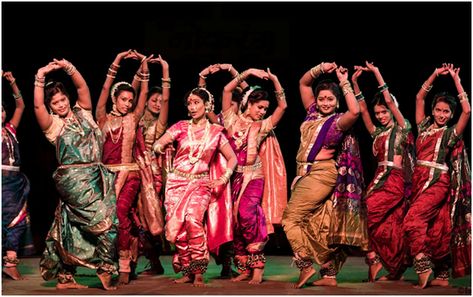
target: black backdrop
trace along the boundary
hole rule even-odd
[[[54,58],[66,58],[78,68],[88,82],[95,104],[108,68],[117,53],[129,49],[135,49],[146,54],[160,54],[169,62],[172,81],[170,124],[187,117],[183,102],[183,95],[197,84],[199,71],[211,63],[231,63],[239,72],[249,68],[270,68],[279,78],[286,91],[289,108],[276,130],[285,157],[289,184],[294,176],[295,166],[294,161],[299,142],[299,126],[305,114],[298,93],[298,80],[304,72],[322,61],[333,61],[350,69],[366,60],[373,61],[380,69],[393,94],[397,97],[402,113],[414,124],[415,95],[423,82],[442,62],[449,62],[461,67],[460,73],[465,89],[471,96],[471,2],[267,2],[64,2],[2,2],[2,69],[13,73],[24,96],[27,108],[18,132],[23,162],[22,169],[31,180],[30,209],[33,232],[37,249],[43,250],[45,235],[52,221],[58,198],[51,176],[57,165],[53,146],[46,141],[35,120],[33,110],[33,82],[36,71]],[[371,153],[371,141],[360,120],[355,127],[360,139],[367,183],[371,179],[375,165]],[[232,77],[220,73],[208,78],[208,89],[219,98],[223,87]],[[117,79],[130,81],[137,67],[137,61],[123,61]],[[374,76],[365,74],[360,82],[365,95],[372,98],[377,86]],[[2,99],[8,114],[12,113],[14,105],[10,87],[4,79],[2,85]],[[457,94],[451,77],[437,79],[433,91],[446,90]],[[160,84],[161,70],[159,65],[151,65],[151,84]],[[279,228],[275,246],[279,252],[289,252]],[[55,72],[56,77],[69,83],[68,76]],[[469,149],[471,129],[467,128],[465,135]],[[263,84],[271,90],[271,85]]]

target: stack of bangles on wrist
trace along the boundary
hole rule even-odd
[[[150,74],[149,73],[149,72],[144,73],[137,71],[134,77],[134,79],[141,82],[145,82],[149,81]]]
[[[458,94],[458,98],[461,100],[458,102],[462,103],[460,102],[466,101],[468,100],[468,96],[466,92],[461,92],[463,93]]]
[[[35,76],[35,80],[34,85],[41,88],[44,88],[45,84],[45,77],[38,77],[36,74]]]
[[[18,93],[18,95],[17,95],[13,93],[13,96],[15,100],[20,100],[18,99],[22,98],[22,95],[20,91]]]
[[[171,88],[171,78],[161,78],[162,84],[162,88]]]
[[[432,89],[433,85],[428,85],[427,81],[423,83],[421,87],[424,91],[428,93],[431,89]]]
[[[71,76],[76,72],[76,68],[75,67],[72,63],[68,63],[66,67],[65,66],[64,71],[70,76]]]
[[[278,101],[285,100],[285,93],[284,89],[279,90],[281,91],[275,91],[274,94],[275,92],[275,96],[277,100]]]
[[[230,179],[231,175],[233,174],[233,170],[229,168],[227,168],[224,174],[219,177],[220,180],[225,184],[227,184]]]
[[[242,73],[235,76],[235,79],[237,83],[237,85],[239,85],[244,81],[245,81],[246,78],[248,74],[247,71],[246,71],[242,72]]]
[[[383,85],[379,86],[378,87],[378,91],[381,93],[387,90],[388,90],[388,86],[385,82]]]
[[[340,82],[340,86],[342,89],[343,95],[345,96],[350,93],[354,93],[352,88],[348,80],[343,80],[345,81]]]
[[[313,79],[316,79],[319,75],[324,73],[323,68],[323,63],[324,65],[323,61],[322,63],[310,69],[310,74]]]
[[[361,91],[357,94],[355,94],[355,97],[357,101],[360,101],[365,99],[365,98]]]
[[[118,70],[118,69],[120,66],[113,63],[112,63],[109,68],[106,76],[110,78],[114,79],[116,78],[116,74]]]

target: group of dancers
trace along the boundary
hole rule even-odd
[[[162,274],[164,270],[159,260],[164,238],[176,248],[171,267],[183,276],[173,282],[205,286],[204,276],[211,254],[222,267],[222,275],[253,284],[262,283],[266,260],[264,248],[276,224],[282,225],[294,254],[293,260],[300,272],[294,288],[303,288],[317,272],[314,263],[319,266],[319,278],[311,283],[317,286],[337,286],[337,277],[346,259],[355,250],[366,254],[369,281],[401,280],[406,269],[412,265],[418,276],[418,287],[449,285],[450,268],[454,277],[467,275],[471,269],[470,170],[462,136],[469,122],[470,105],[459,76],[460,69],[448,63],[436,68],[422,85],[416,97],[416,121],[418,136],[414,139],[410,122],[403,116],[378,67],[369,62],[354,68],[350,83],[349,70],[332,62],[323,62],[304,73],[299,82],[300,95],[307,114],[300,127],[301,139],[296,157],[297,169],[288,200],[285,163],[274,130],[287,108],[285,92],[277,76],[268,69],[248,69],[240,73],[230,64],[211,64],[199,73],[198,85],[184,96],[189,118],[168,126],[171,81],[168,64],[162,57],[146,56],[133,49],[118,54],[109,67],[93,116],[90,90],[78,69],[70,61],[56,59],[36,71],[34,86],[34,110],[38,124],[48,140],[55,146],[58,166],[53,176],[60,199],[40,262],[41,275],[46,280],[57,279],[57,289],[86,289],[73,278],[77,265],[95,269],[105,290],[117,289],[113,276],[118,272],[118,285],[127,285],[136,275],[136,264],[141,254],[150,260],[149,274]],[[8,122],[2,105],[2,207],[3,273],[16,280],[23,279],[17,268],[20,239],[28,223],[27,204],[29,181],[22,172],[16,133],[25,106],[21,93],[11,72],[2,74],[11,84],[16,105],[15,112]],[[373,141],[373,152],[378,164],[373,180],[365,189],[359,147],[352,128],[360,115]],[[223,89],[220,114],[214,111],[215,98],[206,88],[207,78],[218,72],[228,73],[232,77]],[[431,109],[426,116],[425,100],[437,78],[452,77],[458,92],[458,99],[444,92],[433,96]],[[372,103],[367,103],[358,82],[362,73],[372,73],[380,85]],[[122,62],[131,59],[139,64],[132,82],[114,82]],[[78,95],[70,96],[63,83],[47,79],[48,74],[62,69],[72,80]],[[160,64],[162,68],[161,87],[149,87],[150,64]],[[260,86],[247,84],[248,77],[273,82],[274,95]],[[462,111],[456,124],[448,125],[459,101]],[[335,75],[339,82],[324,78],[313,88],[316,79]],[[339,112],[339,101],[346,101],[347,111]],[[368,106],[372,106],[378,124],[373,123]],[[278,105],[268,117],[267,112],[271,103]],[[383,267],[389,272],[386,276],[377,277]],[[232,275],[232,261],[239,274]],[[113,108],[107,113],[108,98]]]

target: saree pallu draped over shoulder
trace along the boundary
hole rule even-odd
[[[101,133],[93,119],[91,113],[77,106],[72,110],[77,121],[70,127],[57,117],[53,119],[53,125],[44,133],[56,146],[57,157],[60,165],[53,175],[57,190],[60,196],[60,201],[55,213],[54,221],[46,239],[46,248],[40,260],[41,275],[46,280],[53,279],[66,270],[71,266],[82,266],[93,269],[101,269],[112,273],[116,270],[115,251],[116,227],[117,223],[115,207],[114,176],[101,162],[101,150],[102,146]]]

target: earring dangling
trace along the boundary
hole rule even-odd
[[[190,118],[191,114],[189,111],[187,114]]]
[[[337,111],[339,108],[339,102],[337,102],[336,107]]]

